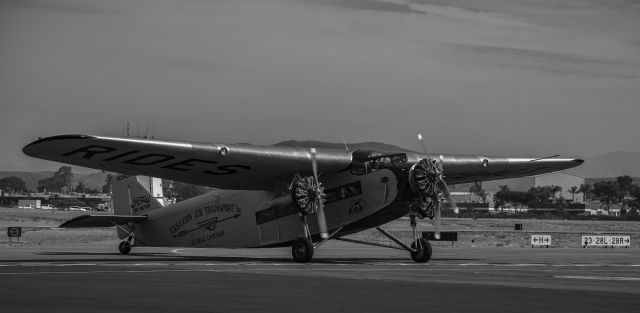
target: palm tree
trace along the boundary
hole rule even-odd
[[[551,187],[551,191],[553,195],[554,200],[557,202],[558,199],[557,194],[557,193],[562,191],[562,187],[560,186],[552,185]]]
[[[569,190],[569,191],[572,195],[572,202],[575,202],[575,193],[576,195],[579,191],[579,188],[576,186],[572,186]]]
[[[590,192],[591,192],[593,188],[592,185],[588,184],[581,184],[579,188],[579,193],[582,193],[583,195],[583,202],[587,202],[588,196]]]
[[[486,190],[482,189],[481,184],[477,183],[475,183],[470,187],[469,192],[478,196],[482,199],[483,202],[486,202],[487,196]]]

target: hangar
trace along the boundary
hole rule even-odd
[[[509,186],[510,190],[527,192],[532,187],[554,186],[558,186],[562,187],[562,190],[558,196],[560,196],[568,200],[573,200],[577,203],[584,203],[584,196],[581,192],[574,195],[569,192],[573,186],[578,188],[583,184],[585,184],[585,177],[570,174],[562,172],[554,172],[554,173],[518,178],[482,182],[483,189],[487,192],[493,194],[500,190],[499,186],[504,185]]]

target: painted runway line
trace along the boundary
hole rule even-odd
[[[160,270],[106,270],[84,271],[46,271],[26,272],[4,273],[0,272],[0,275],[31,275],[54,274],[84,274],[107,273],[152,273],[175,272],[228,272],[228,270],[217,270],[213,269],[203,270],[177,269],[164,269]]]
[[[631,277],[609,276],[572,276],[565,275],[561,276],[553,276],[556,278],[572,279],[589,280],[598,280],[617,281],[640,281],[640,277]]]
[[[410,267],[421,267],[425,268],[434,267],[477,267],[508,268],[516,267],[529,268],[538,268],[542,267],[559,268],[581,268],[596,267],[600,268],[613,267],[617,268],[634,267],[640,267],[640,264],[607,264],[603,263],[581,264],[557,264],[535,263],[516,263],[512,264],[504,263],[440,263],[434,262],[426,264],[417,263],[371,262],[341,262],[300,264],[292,263],[247,262],[226,262],[222,261],[216,262],[181,262],[177,263],[165,262],[110,262],[110,261],[99,263],[60,263],[54,261],[50,262],[41,262],[35,263],[31,262],[10,264],[1,264],[0,267],[20,267],[18,266],[31,267],[45,266],[56,267],[91,266],[184,266],[192,267],[193,266],[257,266],[280,267],[290,266],[295,267],[310,266],[335,267],[366,266],[383,267],[387,266]]]

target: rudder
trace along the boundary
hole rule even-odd
[[[159,201],[163,199],[162,189],[158,178],[153,178],[146,176],[133,176],[119,175],[112,184],[111,189],[114,214],[119,215],[143,215],[149,212],[163,207],[163,203]]]

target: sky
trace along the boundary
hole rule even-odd
[[[202,142],[272,144],[288,139],[339,142],[341,132],[348,142],[380,141],[419,151],[416,133],[422,133],[429,152],[486,155],[595,157],[615,150],[640,152],[638,125],[640,101],[640,0],[415,0],[409,1],[327,0],[1,0],[0,11],[0,170],[32,170],[55,169],[60,165],[23,156],[21,148],[38,137],[65,134],[123,135],[123,122],[131,122],[130,135],[144,135],[148,124],[158,139]]]

